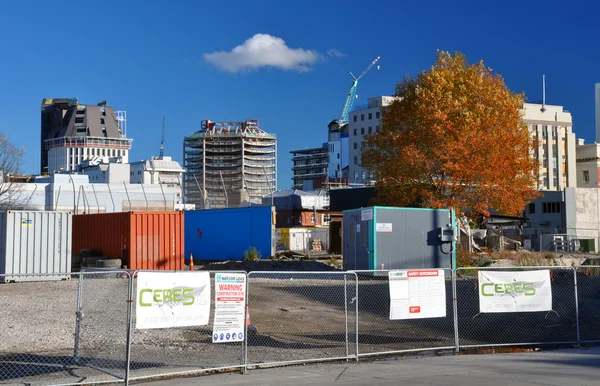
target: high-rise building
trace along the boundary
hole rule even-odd
[[[596,86],[594,90],[594,94],[596,101],[596,142],[600,143],[600,83],[596,83]]]
[[[531,136],[538,140],[538,146],[533,155],[540,162],[538,190],[562,190],[568,187],[577,187],[576,164],[576,138],[572,130],[572,115],[561,106],[557,106],[534,103],[525,103],[523,108],[524,114],[523,120],[527,125]]]
[[[296,150],[291,150],[293,166],[292,168],[293,174],[293,189],[301,189],[312,190],[317,181],[325,180],[328,174],[327,170],[329,163],[329,153],[330,149],[325,142],[321,147]]]
[[[58,171],[75,171],[81,162],[95,158],[115,158],[126,164],[132,140],[126,137],[126,116],[124,111],[116,111],[103,101],[95,105],[85,105],[79,104],[77,99],[58,98],[50,99],[46,98],[42,100],[41,113],[40,174],[53,174]]]
[[[270,194],[277,189],[276,174],[277,170],[276,153],[277,137],[260,129],[258,120],[247,120],[243,122],[214,122],[206,120],[201,123],[201,130],[184,138],[184,167],[186,171],[184,181],[184,195],[186,204],[195,204],[197,209],[235,207],[245,201],[261,203],[264,196]]]
[[[361,150],[366,147],[366,142],[365,135],[374,133],[379,130],[380,120],[382,109],[391,104],[395,99],[395,97],[389,96],[378,96],[380,97],[369,98],[367,105],[358,106],[350,113],[348,126],[349,144],[349,178],[351,183],[371,183],[374,179],[361,165]]]

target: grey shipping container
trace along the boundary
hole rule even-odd
[[[344,270],[379,270],[402,269],[441,268],[452,268],[455,263],[455,244],[453,235],[448,235],[456,232],[456,218],[453,210],[443,209],[433,209],[386,207],[369,207],[343,211],[343,262]],[[440,237],[443,229],[444,235]]]
[[[58,280],[70,278],[71,266],[72,224],[72,214],[68,212],[30,211],[6,211],[0,213],[0,282],[25,281]]]

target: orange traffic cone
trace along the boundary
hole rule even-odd
[[[192,253],[190,253],[190,257],[189,270],[193,271],[194,269],[194,261]]]
[[[246,326],[250,326],[251,325],[250,314],[249,308],[247,308],[246,313]]]

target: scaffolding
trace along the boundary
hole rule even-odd
[[[200,130],[184,138],[184,167],[186,171],[184,181],[185,204],[195,204],[198,209],[236,207],[244,202],[261,203],[263,197],[277,190],[276,177],[277,168],[276,155],[276,136],[268,133],[260,129],[258,120],[249,119],[244,122],[213,122],[208,120],[202,121]]]

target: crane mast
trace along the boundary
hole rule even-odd
[[[164,150],[165,134],[165,117],[163,117],[162,126],[162,131],[160,149],[159,158],[163,158],[164,154]]]
[[[352,85],[349,91],[342,112],[338,122],[342,125],[348,123],[349,114],[353,107],[356,96],[356,93],[359,80],[379,61],[380,57],[377,57],[367,66],[357,78],[350,72],[349,72],[353,79]]]

